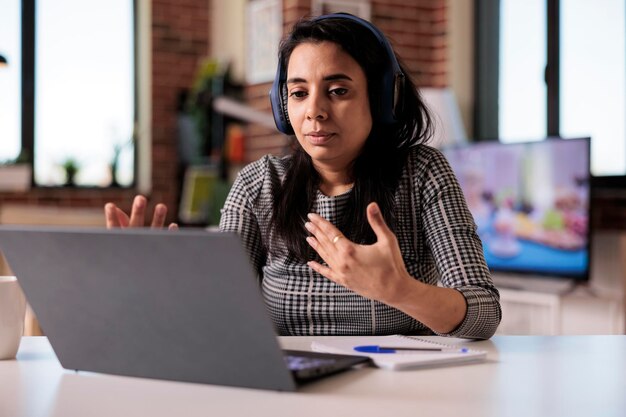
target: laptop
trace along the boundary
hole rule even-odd
[[[368,362],[367,357],[281,350],[247,254],[236,234],[190,230],[169,231],[145,229],[74,229],[46,227],[0,226],[0,249],[18,280],[63,368],[121,375],[272,390],[295,391],[300,384]]]

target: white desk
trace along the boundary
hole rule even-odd
[[[307,386],[297,393],[274,392],[134,378],[63,370],[45,337],[24,337],[16,360],[0,362],[0,417],[42,416],[151,416],[304,416],[375,416],[379,417],[416,416],[500,417],[513,416],[626,416],[626,336],[496,336],[492,340],[473,343],[473,347],[489,350],[487,363],[397,372],[366,368],[347,372]],[[307,349],[312,337],[281,338],[281,343],[288,348]]]

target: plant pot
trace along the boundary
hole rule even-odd
[[[28,164],[12,164],[8,165],[0,165],[0,191],[22,192],[30,190],[32,174],[32,167]]]

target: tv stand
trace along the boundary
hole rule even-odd
[[[497,333],[513,335],[623,334],[625,327],[625,318],[623,304],[623,269],[619,267],[621,260],[621,246],[615,242],[615,236],[602,236],[595,240],[594,253],[596,261],[592,270],[590,281],[581,283],[571,280],[542,278],[525,275],[506,274],[494,272],[492,275],[494,282],[500,293],[503,314],[502,321]]]
[[[626,296],[626,233],[617,231],[609,232],[593,232],[590,279],[587,283],[557,279],[547,279],[518,274],[492,273],[493,280],[500,292],[503,315],[498,334],[566,335],[571,334],[624,334],[626,327],[626,316],[625,312]]]
[[[575,280],[569,279],[533,276],[534,275],[521,275],[494,273],[492,276],[496,288],[552,294],[558,294],[562,295],[573,291],[578,284]]]

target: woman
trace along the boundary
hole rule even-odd
[[[475,227],[456,179],[442,154],[424,144],[430,135],[430,118],[413,83],[399,64],[384,36],[372,24],[350,15],[340,14],[299,21],[281,45],[279,67],[271,98],[277,126],[283,132],[296,134],[294,154],[283,158],[267,156],[245,167],[238,175],[222,211],[220,230],[238,232],[260,277],[263,293],[271,316],[281,335],[329,334],[414,334],[425,333],[474,338],[488,338],[494,334],[501,317],[498,293],[492,283]],[[143,208],[134,208],[130,219],[117,208],[107,204],[107,223],[110,227],[143,222]],[[162,225],[163,207],[159,205],[152,225]]]

